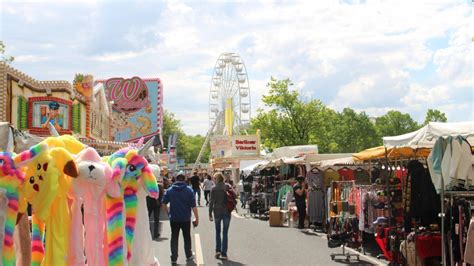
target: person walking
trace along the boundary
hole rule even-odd
[[[299,230],[304,228],[304,223],[306,215],[306,191],[304,182],[304,178],[300,175],[297,179],[298,183],[296,183],[293,187],[294,196],[299,218],[298,226]]]
[[[241,207],[245,209],[246,205],[246,194],[244,190],[244,183],[243,178],[242,176],[238,184],[239,188],[240,197]]]
[[[213,179],[212,181],[212,177],[209,175],[206,176],[208,177],[204,180],[203,185],[204,195],[206,202],[206,206],[210,205],[209,204],[209,199],[211,190],[214,186],[215,185]]]
[[[195,171],[190,179],[190,181],[192,188],[194,192],[194,194],[195,198],[197,193],[197,201],[199,206],[201,205],[200,201],[201,195],[201,182],[200,178],[197,173],[197,171]]]
[[[170,245],[171,249],[171,260],[172,264],[176,264],[178,256],[178,239],[180,230],[182,231],[184,242],[185,253],[187,261],[191,261],[194,260],[194,255],[191,248],[191,237],[190,233],[191,225],[191,210],[194,214],[195,220],[192,225],[195,227],[199,225],[199,217],[193,190],[185,183],[186,177],[180,173],[176,177],[176,182],[171,187],[167,189],[163,197],[162,203],[166,206],[165,208],[168,212],[167,204],[169,204],[169,217],[171,229],[171,241]]]
[[[227,207],[227,198],[226,191],[233,188],[228,184],[224,183],[224,177],[221,173],[217,173],[213,176],[216,181],[216,185],[212,188],[210,196],[209,211],[209,220],[215,222],[216,240],[216,250],[215,257],[224,260],[228,259],[227,255],[228,245],[228,232],[231,218],[231,214]],[[221,236],[221,228],[222,230],[222,239]]]

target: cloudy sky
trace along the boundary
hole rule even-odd
[[[12,65],[39,80],[72,80],[75,73],[92,73],[96,79],[123,76],[160,77],[164,85],[165,109],[174,112],[181,119],[184,130],[189,134],[206,133],[208,125],[208,108],[209,90],[215,61],[222,52],[238,52],[246,63],[252,94],[252,113],[261,107],[260,98],[266,91],[266,84],[271,76],[292,79],[304,98],[319,98],[330,107],[340,110],[347,106],[374,116],[381,115],[392,109],[410,113],[415,120],[422,121],[428,108],[436,108],[446,113],[450,121],[474,120],[473,51],[471,20],[471,1],[456,0],[402,1],[261,1],[237,2],[171,1],[167,2],[147,1],[10,1],[0,0],[0,39],[6,43],[8,54],[17,57]]]

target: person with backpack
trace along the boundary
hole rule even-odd
[[[226,260],[228,259],[227,253],[228,247],[228,232],[231,218],[231,214],[237,203],[235,193],[230,185],[224,182],[224,177],[222,173],[216,173],[214,177],[216,184],[211,191],[209,207],[209,220],[215,222],[216,238],[216,252],[215,257],[219,259]],[[222,229],[222,239],[221,236],[221,227]]]
[[[192,223],[194,227],[197,227],[199,223],[199,217],[193,190],[185,184],[186,177],[182,174],[178,174],[176,177],[176,182],[171,187],[167,189],[163,197],[162,202],[165,206],[169,203],[169,212],[167,206],[165,209],[169,215],[171,230],[171,240],[170,244],[171,248],[171,260],[172,264],[176,264],[178,256],[178,245],[179,231],[181,230],[183,235],[186,259],[188,261],[194,261],[194,255],[191,248],[192,244],[190,230],[191,232],[191,212],[193,212],[195,219]]]

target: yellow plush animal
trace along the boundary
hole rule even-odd
[[[32,148],[37,156],[26,164],[25,181],[23,188],[23,194],[25,198],[32,206],[33,217],[32,234],[32,265],[66,265],[69,238],[70,222],[70,215],[67,197],[71,182],[71,177],[75,178],[78,174],[77,168],[72,155],[67,149],[73,149],[78,147],[76,146],[69,147],[64,141],[60,141],[60,137],[50,138]],[[45,225],[46,227],[46,250],[44,250],[42,239]],[[47,144],[49,143],[57,147],[51,147]],[[71,139],[65,138],[66,142]]]

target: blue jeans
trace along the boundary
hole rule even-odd
[[[214,219],[215,223],[216,235],[216,252],[221,252],[222,255],[227,255],[228,241],[228,232],[230,224],[231,216],[231,215],[232,214],[228,213],[227,214],[215,215]],[[222,242],[221,239],[221,222],[223,222],[223,226],[222,237]]]
[[[196,198],[198,206],[199,204],[200,206],[201,191],[200,189],[193,189],[195,198]],[[197,198],[196,196],[197,193]]]
[[[243,208],[244,206],[245,208],[246,202],[246,193],[244,192],[240,192],[240,200]]]

